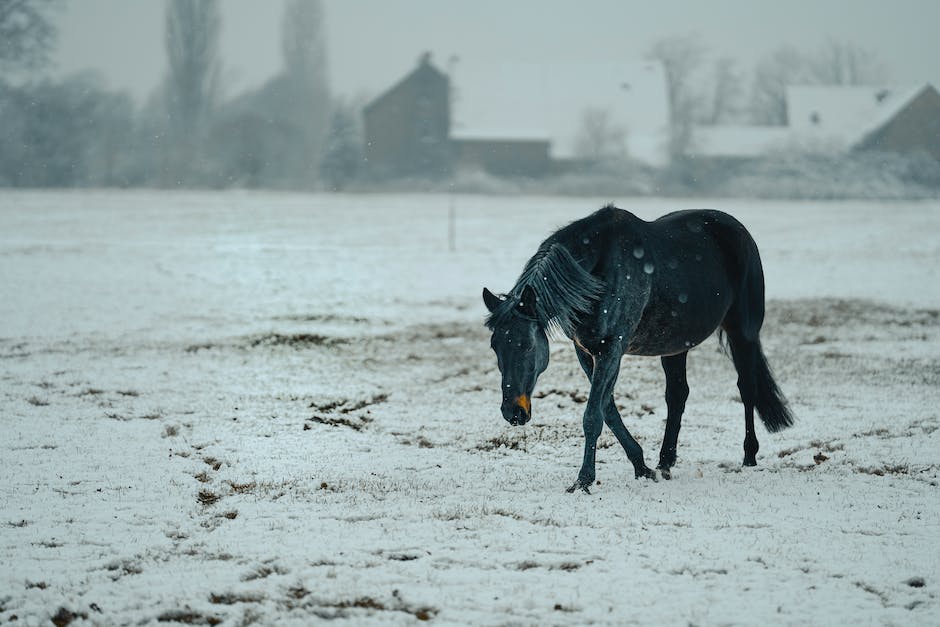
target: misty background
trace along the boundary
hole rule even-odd
[[[934,197],[940,187],[940,101],[934,88],[940,83],[940,46],[932,30],[940,18],[940,4],[913,0],[888,5],[879,1],[681,2],[480,2],[293,0],[259,3],[246,0],[0,0],[0,187],[270,188],[328,191],[403,190],[649,194],[709,194],[802,197]],[[875,137],[860,116],[857,137],[808,141],[814,132],[862,115],[852,108],[867,97],[871,115],[898,127],[893,137]],[[794,111],[807,97],[808,132],[800,133]],[[410,101],[394,89],[414,84]],[[411,128],[410,140],[391,131]]]

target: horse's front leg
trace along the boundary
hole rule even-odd
[[[634,467],[636,478],[648,478],[656,480],[656,473],[645,464],[642,448],[623,423],[612,394],[609,394],[603,412],[604,422],[611,430],[620,443]],[[594,370],[594,358],[586,351],[576,345],[575,346],[579,361],[589,380],[593,380]],[[586,486],[580,486],[580,474],[579,479],[568,491],[573,491],[579,487],[587,491]],[[618,359],[617,363],[618,373],[620,360]],[[617,378],[615,373],[614,382]]]
[[[593,357],[593,369],[591,375],[591,388],[583,418],[583,425],[585,441],[582,465],[575,483],[568,488],[567,492],[573,492],[578,489],[588,492],[595,479],[596,445],[605,421],[626,450],[635,467],[638,476],[656,476],[645,466],[641,447],[632,437],[623,424],[613,402],[612,393],[619,372],[621,353],[618,346],[612,344],[609,351]]]

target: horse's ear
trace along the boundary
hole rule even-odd
[[[526,285],[522,292],[519,303],[520,312],[524,315],[531,318],[537,318],[536,307],[536,294],[534,289],[530,285]]]
[[[500,298],[484,287],[482,295],[483,295],[483,300],[488,310],[492,313],[501,302],[502,302]]]

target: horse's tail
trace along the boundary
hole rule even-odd
[[[748,231],[736,220],[728,216],[715,231],[717,237],[723,240],[724,248],[729,253],[729,266],[738,270],[733,280],[737,285],[736,298],[723,323],[724,329],[728,334],[736,367],[743,365],[753,368],[753,401],[754,407],[768,431],[776,432],[794,424],[794,417],[783,394],[776,382],[761,345],[759,334],[764,320],[765,308],[765,289],[763,269],[757,245]]]
[[[743,274],[740,298],[740,306],[743,310],[740,315],[745,336],[754,341],[754,375],[756,382],[755,408],[763,423],[769,432],[776,432],[793,425],[794,418],[786,399],[777,384],[763,350],[759,337],[759,332],[763,322],[765,310],[765,287],[763,270],[757,245],[750,234],[744,229],[743,243],[746,253],[745,270]]]
[[[756,347],[755,371],[756,387],[755,408],[764,425],[769,432],[776,432],[793,425],[794,419],[786,399],[776,383],[759,341]]]

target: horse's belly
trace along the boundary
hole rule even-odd
[[[684,303],[653,303],[644,312],[640,322],[631,337],[625,352],[632,355],[655,356],[678,354],[689,350],[700,344],[714,332],[724,319],[731,304],[730,294],[726,297],[720,297],[707,304],[694,307],[683,307]]]

